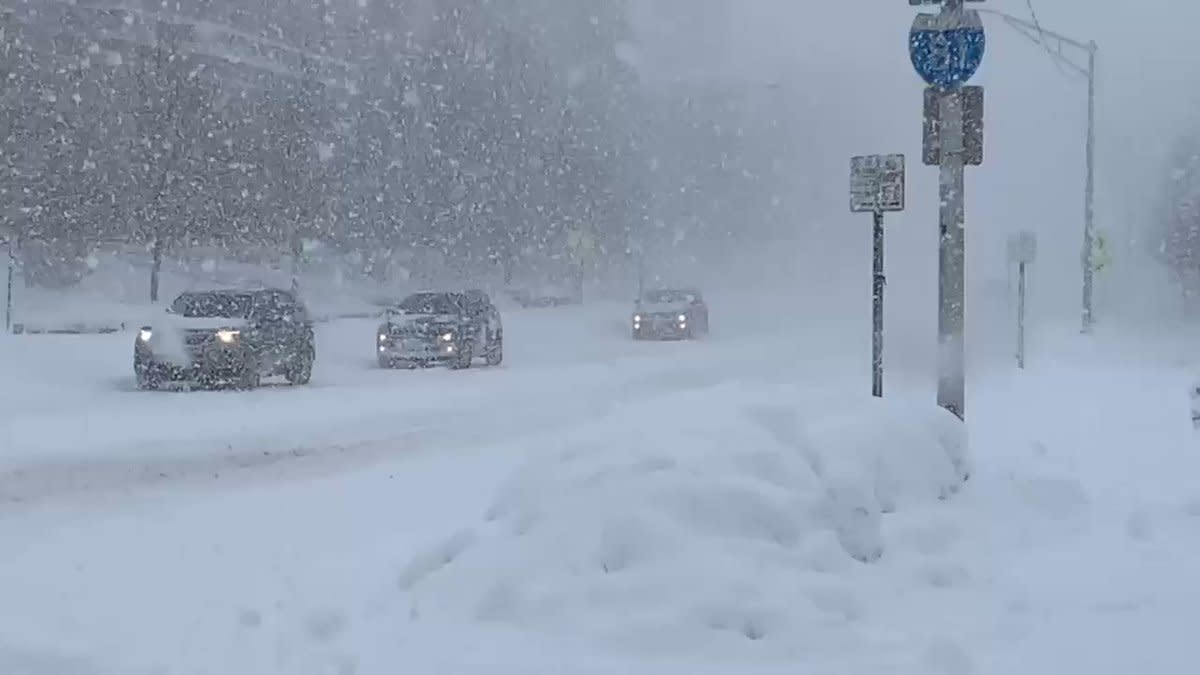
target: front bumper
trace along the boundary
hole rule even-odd
[[[406,338],[393,338],[387,341],[379,343],[377,350],[378,355],[381,360],[418,362],[441,362],[454,360],[459,357],[461,346],[456,342],[447,342],[439,340],[434,340]]]
[[[250,360],[245,349],[240,346],[211,345],[201,349],[190,349],[187,359],[170,360],[159,356],[147,347],[139,344],[135,349],[134,364],[135,374],[141,377],[162,381],[187,382],[233,379],[238,377],[246,372]]]
[[[687,338],[691,333],[690,329],[691,325],[690,321],[679,321],[677,317],[672,316],[667,318],[653,317],[643,317],[641,321],[634,321],[632,325],[633,335],[638,338],[669,339],[680,339]]]

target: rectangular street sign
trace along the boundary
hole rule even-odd
[[[1029,231],[1021,231],[1008,237],[1007,246],[1008,257],[1011,263],[1022,263],[1031,264],[1035,262],[1037,254],[1037,244],[1036,233]]]
[[[984,89],[980,86],[964,86],[952,92],[942,92],[932,87],[927,87],[924,92],[923,136],[922,162],[926,165],[935,166],[941,164],[941,136],[942,132],[940,96],[958,96],[963,108],[963,146],[964,150],[963,163],[967,166],[980,166],[983,161],[984,131]]]
[[[905,156],[901,154],[857,156],[851,158],[850,195],[850,208],[852,212],[878,212],[903,211],[905,207]]]

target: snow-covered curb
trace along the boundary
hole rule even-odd
[[[859,397],[839,401],[794,389],[723,385],[621,410],[600,421],[558,437],[509,480],[479,524],[448,536],[443,543],[414,557],[399,575],[417,620],[496,622],[547,631],[567,631],[641,649],[687,649],[719,642],[811,640],[810,626],[856,610],[822,594],[825,577],[886,556],[880,526],[883,513],[945,498],[961,485],[967,474],[965,431],[958,419],[931,404],[918,407]]]

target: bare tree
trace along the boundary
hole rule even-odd
[[[138,46],[135,68],[136,88],[132,118],[137,134],[132,138],[133,178],[138,206],[135,211],[136,226],[151,255],[150,300],[158,302],[161,270],[165,249],[174,242],[183,242],[188,234],[191,216],[185,208],[203,170],[203,153],[207,127],[211,122],[212,93],[206,86],[202,64],[184,48],[191,38],[192,26],[159,20],[154,27],[152,43]]]

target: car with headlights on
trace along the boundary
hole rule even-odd
[[[315,358],[315,338],[312,321],[304,305],[292,291],[274,288],[250,290],[229,289],[185,292],[176,297],[159,321],[141,328],[134,344],[134,371],[139,389],[158,389],[169,383],[195,383],[203,386],[230,385],[242,388],[257,388],[263,377],[282,376],[292,385],[303,385],[310,381]]]
[[[636,300],[631,319],[632,336],[634,340],[657,339],[691,339],[709,332],[709,310],[700,292],[690,288],[675,289],[657,289],[646,291]]]
[[[470,368],[476,358],[483,358],[489,366],[499,365],[503,359],[503,327],[499,312],[486,293],[479,291],[458,292],[437,291],[412,294],[385,312],[385,320],[377,330],[376,347],[379,366],[385,368],[445,365],[455,369]]]

